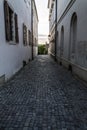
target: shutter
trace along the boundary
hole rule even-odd
[[[15,17],[15,39],[16,43],[19,43],[19,39],[18,26],[18,17],[16,13],[14,17]]]
[[[31,32],[29,30],[29,45],[31,45]]]
[[[7,1],[4,1],[4,11],[5,23],[5,32],[6,40],[9,41],[10,41],[10,28],[9,15],[9,7]]]
[[[36,37],[35,39],[35,47],[36,45]]]
[[[29,29],[28,31],[28,46],[30,43],[30,35],[29,37],[30,33],[29,35]]]
[[[35,39],[33,35],[33,44],[35,47]]]
[[[32,41],[33,37],[32,36],[32,32],[30,32],[30,43],[32,47]]]
[[[27,44],[27,27],[25,25],[26,29],[26,46]]]
[[[26,39],[27,36],[27,32],[26,34],[27,30],[26,27],[23,23],[23,43],[26,47],[27,41],[27,37]]]
[[[29,32],[29,46],[30,44],[30,30]]]
[[[23,23],[23,43],[25,46],[25,25]]]
[[[31,47],[32,45],[33,39],[32,32],[31,33]]]

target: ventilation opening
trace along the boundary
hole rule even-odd
[[[62,66],[62,62],[60,61],[59,65],[60,63],[60,66]]]
[[[68,70],[72,72],[72,67],[73,66],[69,65]]]
[[[26,61],[23,61],[23,67],[27,66],[26,65]]]

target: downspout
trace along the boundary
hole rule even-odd
[[[57,47],[56,49],[57,45],[57,0],[54,1],[56,1],[55,4],[56,8],[55,6],[55,61],[57,61]]]
[[[31,32],[32,38],[31,38],[32,50],[31,48],[32,52],[31,50],[32,56],[32,61],[34,59],[33,54],[33,0],[31,0]]]

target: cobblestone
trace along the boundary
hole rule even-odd
[[[0,88],[0,130],[87,130],[87,86],[83,84],[79,80],[75,79],[69,71],[60,66],[56,63],[48,56],[38,56],[35,60],[30,63],[18,74],[10,81]]]

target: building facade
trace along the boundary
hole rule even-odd
[[[38,24],[39,20],[38,19],[38,15],[36,5],[35,0],[32,0],[32,17],[33,15],[32,23],[32,27],[33,25],[32,30],[33,33],[32,38],[33,40],[32,41],[33,45],[32,48],[33,46],[32,50],[33,48],[32,52],[33,52],[32,56],[33,58],[37,56],[38,52]]]
[[[85,14],[87,11],[87,0],[63,0],[48,0],[49,16],[49,32],[50,50],[50,54],[54,56],[58,61],[61,64],[65,66],[70,70],[71,70],[81,78],[87,81],[87,35],[86,37],[87,31],[87,18],[85,15]]]
[[[28,63],[32,58],[32,24],[32,20],[31,20],[33,16],[32,15],[32,5],[31,0],[14,0],[16,1],[10,0],[0,0],[0,17],[1,15],[0,24],[0,82],[7,80],[11,77],[22,68],[24,63]],[[34,23],[37,27],[37,31],[38,29],[38,28],[37,24],[35,20],[33,20]],[[38,31],[37,32],[36,30],[35,35],[38,35]],[[36,13],[35,11],[34,13]],[[35,51],[34,49],[33,51]]]

